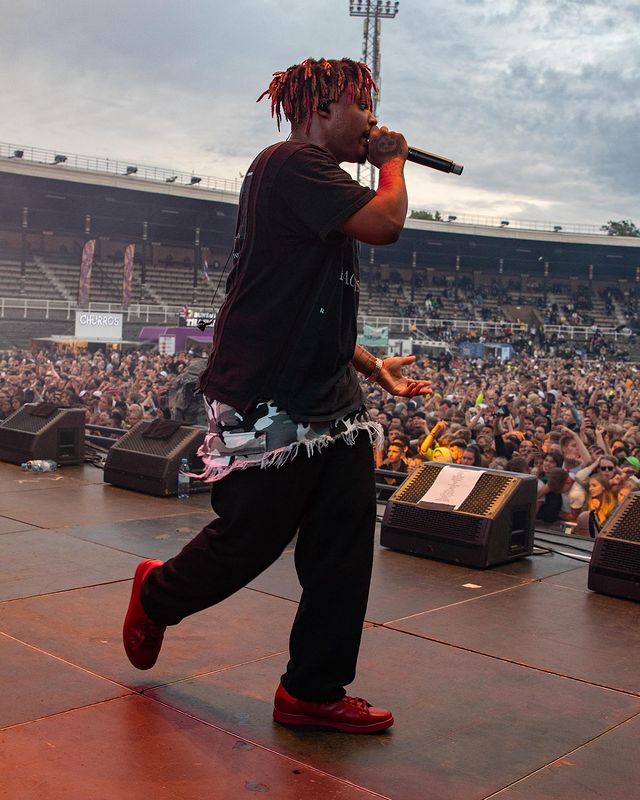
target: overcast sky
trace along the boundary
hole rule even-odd
[[[379,122],[404,133],[410,144],[448,157],[466,166],[460,177],[407,165],[410,207],[511,218],[601,224],[610,219],[630,218],[640,225],[640,5],[637,0],[401,0],[397,18],[382,22],[382,88]],[[224,178],[236,178],[261,148],[280,138],[266,102],[254,103],[274,72],[308,57],[362,57],[362,20],[349,17],[349,0],[233,0],[227,3],[216,0],[0,0],[0,72],[3,78],[0,141],[110,158]]]

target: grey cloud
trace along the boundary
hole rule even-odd
[[[640,64],[634,26],[640,21],[640,7],[626,0],[452,0],[448,3],[401,0],[398,18],[382,22],[382,122],[404,132],[411,143],[464,162],[465,172],[455,186],[464,205],[476,204],[478,213],[498,213],[502,196],[524,216],[541,219],[552,213],[584,222],[597,221],[609,210],[640,221],[638,156],[634,153],[639,119],[638,90]],[[150,162],[182,169],[212,170],[210,174],[235,177],[238,167],[279,136],[266,103],[254,104],[273,72],[310,55],[361,57],[362,22],[349,17],[345,0],[329,0],[313,7],[291,0],[236,0],[232,5],[200,0],[179,4],[171,0],[113,0],[108,4],[90,4],[83,0],[23,0],[4,13],[0,39],[0,68],[5,76],[3,135],[24,143]],[[453,182],[430,184],[428,202],[439,204],[437,192]]]

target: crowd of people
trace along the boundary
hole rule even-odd
[[[414,334],[418,339],[421,334],[453,346],[460,346],[467,342],[491,343],[511,346],[519,358],[542,359],[559,357],[568,360],[575,356],[604,361],[628,361],[630,353],[629,347],[638,340],[635,334],[626,335],[621,333],[617,338],[605,336],[599,326],[592,326],[585,339],[574,340],[561,331],[547,333],[544,327],[525,326],[516,322],[499,325],[490,325],[484,331],[477,327],[464,328],[448,322],[435,323],[431,321],[429,325],[413,325]]]
[[[613,326],[622,320],[635,331],[640,327],[637,293],[628,289],[624,291],[616,285],[595,288],[588,285],[581,285],[573,289],[567,283],[551,282],[545,287],[542,281],[530,278],[524,288],[521,281],[512,278],[501,283],[496,278],[490,283],[475,284],[468,274],[458,275],[436,273],[432,279],[432,288],[426,287],[423,276],[418,272],[413,276],[412,283],[398,270],[391,270],[384,279],[379,271],[370,282],[370,297],[384,297],[390,305],[390,315],[429,320],[445,319],[452,316],[450,305],[455,304],[455,319],[497,322],[504,318],[501,305],[534,306],[543,325],[563,325],[581,327],[591,327],[597,324],[593,296],[599,297]],[[445,307],[445,301],[449,306],[449,311]]]
[[[35,352],[16,350],[0,352],[0,420],[5,419],[24,404],[45,402],[59,405],[84,408],[87,422],[94,425],[126,430],[140,421],[172,416],[170,388],[198,354],[180,353],[173,356],[164,356],[144,350],[132,350],[125,352],[100,350],[95,351],[65,352],[41,350]]]
[[[431,379],[433,392],[429,397],[393,398],[374,385],[363,382],[370,417],[380,424],[385,434],[385,446],[375,454],[378,467],[398,473],[397,477],[386,475],[387,497],[409,472],[430,459],[534,474],[539,480],[539,520],[573,527],[581,533],[593,536],[627,493],[640,489],[640,370],[634,363],[584,360],[569,347],[550,358],[546,349],[529,345],[520,347],[507,363],[449,354],[420,358],[410,369],[411,377]],[[85,408],[87,423],[125,431],[141,420],[176,418],[191,422],[205,422],[186,413],[186,402],[181,405],[174,387],[184,384],[194,386],[205,363],[196,352],[164,356],[150,350],[110,351],[100,349],[94,352],[6,351],[0,354],[0,419],[5,419],[25,403],[44,402]],[[503,338],[517,342],[523,337],[509,330]]]
[[[429,398],[404,401],[384,396],[376,387],[367,387],[369,414],[385,429],[385,447],[377,453],[377,466],[399,474],[384,476],[390,490],[401,483],[407,473],[430,460],[532,474],[538,478],[538,519],[545,524],[559,524],[581,534],[594,536],[625,496],[640,489],[640,370],[631,363],[592,363],[575,357],[536,359],[523,354],[506,364],[475,359],[450,358],[418,363],[411,369],[417,375],[429,375],[434,389]]]

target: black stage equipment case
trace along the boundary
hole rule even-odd
[[[49,404],[25,404],[0,424],[0,460],[16,464],[21,464],[30,460],[49,459],[55,460],[59,465],[79,464],[84,462],[85,452],[85,413],[83,408],[62,408]]]
[[[428,462],[411,473],[388,501],[381,526],[381,545],[394,550],[483,569],[532,554],[537,496],[537,480],[534,476],[496,470]],[[422,499],[443,469],[453,467],[460,470],[474,470],[482,473],[475,485],[457,509],[423,503]]]
[[[606,522],[595,541],[589,568],[588,588],[597,592],[622,598],[640,601],[640,493],[629,494]]]
[[[196,454],[206,435],[208,429],[201,427],[172,424],[163,436],[150,436],[150,429],[154,422],[141,421],[120,438],[109,450],[104,468],[104,481],[116,486],[158,496],[171,496],[177,494],[177,478],[179,466],[182,458],[187,458],[192,471],[199,472],[204,469],[202,462]],[[208,491],[211,486],[191,478],[190,492]]]

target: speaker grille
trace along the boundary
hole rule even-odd
[[[518,479],[510,476],[487,472],[483,472],[473,490],[456,512],[461,512],[481,516],[490,516],[496,512],[506,494],[518,483]],[[434,483],[442,467],[429,464],[424,464],[413,472],[393,496],[394,501],[416,504]],[[460,524],[460,518],[456,516],[456,525]]]
[[[424,532],[426,536],[435,535],[440,537],[473,543],[477,543],[481,540],[482,520],[472,517],[465,517],[459,514],[428,510],[417,506],[411,506],[398,503],[393,503],[391,507],[388,522],[389,526]]]
[[[600,572],[603,569],[625,574],[640,575],[640,547],[623,542],[611,540],[607,540],[603,538],[600,547],[600,555],[596,564],[591,565]]]
[[[187,427],[178,428],[168,439],[156,439],[143,436],[144,432],[148,429],[149,423],[138,425],[129,431],[113,446],[111,450],[130,450],[138,453],[142,452],[147,455],[158,456],[164,459],[172,457],[175,453],[180,451],[184,442],[193,437],[193,428]]]
[[[12,430],[34,434],[38,433],[51,423],[65,413],[65,409],[58,409],[48,417],[34,416],[29,412],[36,406],[32,405],[27,405],[22,407],[12,414],[2,423],[2,427]]]
[[[600,535],[607,538],[611,537],[617,539],[634,542],[640,542],[640,494],[633,494],[628,496],[626,502],[621,506],[620,510],[611,521],[610,525],[606,524]]]

